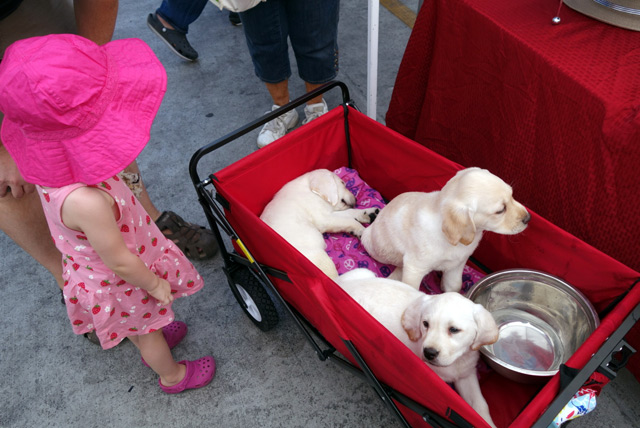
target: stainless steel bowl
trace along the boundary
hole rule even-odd
[[[491,312],[499,328],[499,339],[495,344],[483,347],[480,351],[490,366],[505,377],[520,382],[532,383],[542,381],[556,374],[561,364],[565,362],[591,334],[599,324],[599,318],[592,305],[581,292],[562,280],[546,273],[527,269],[511,269],[492,273],[479,281],[467,292],[467,297],[483,306]]]

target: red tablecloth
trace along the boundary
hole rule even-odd
[[[397,78],[386,120],[388,126],[463,165],[485,167],[514,185],[514,196],[549,220],[637,271],[640,263],[640,33],[611,26],[584,16],[564,6],[561,10],[562,23],[556,26],[550,23],[558,8],[558,0],[431,0],[423,5],[409,41]]]
[[[589,18],[563,6],[561,11],[562,23],[554,26],[550,23],[557,10],[558,0],[432,0],[423,4],[404,55],[386,118],[387,126],[463,165],[487,168],[513,185],[516,198],[552,222],[637,271],[640,267],[640,33],[611,26]],[[640,347],[640,329],[638,324],[627,337],[634,347]],[[640,380],[640,358],[637,353],[627,366]]]

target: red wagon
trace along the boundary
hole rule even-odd
[[[218,239],[230,288],[243,310],[260,329],[269,330],[277,324],[279,316],[273,299],[279,300],[309,340],[320,359],[333,361],[368,380],[404,426],[463,427],[484,427],[488,425],[454,390],[299,252],[258,218],[264,207],[284,184],[308,171],[320,168],[334,169],[345,166],[355,169],[366,182],[388,199],[407,191],[431,191],[440,189],[461,167],[361,114],[350,100],[348,89],[342,82],[332,82],[198,150],[190,161],[190,174],[205,214]],[[530,226],[515,240],[498,234],[486,234],[474,255],[479,264],[493,271],[511,268],[528,268],[546,272],[561,278],[580,290],[599,312],[602,323],[569,359],[561,372],[542,384],[520,384],[491,371],[480,380],[482,389],[497,427],[546,427],[583,384],[596,372],[611,379],[634,351],[624,340],[624,336],[640,316],[640,287],[636,287],[640,274],[595,249],[532,212]],[[342,90],[343,104],[270,145],[202,179],[198,175],[203,157],[316,96],[335,88]]]

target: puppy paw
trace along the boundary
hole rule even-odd
[[[359,239],[361,239],[361,237],[365,229],[364,228],[360,223],[359,226],[350,231],[351,234],[355,237]]]
[[[380,211],[379,208],[370,208],[368,209],[362,209],[358,216],[357,215],[356,220],[360,222],[365,224],[372,223],[375,219]]]
[[[369,223],[373,223],[380,211],[378,208],[375,208],[375,211],[371,213],[369,213]]]

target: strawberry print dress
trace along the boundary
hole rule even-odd
[[[126,282],[105,266],[101,259],[89,244],[84,234],[66,227],[61,220],[61,207],[66,197],[74,190],[87,185],[77,183],[59,188],[45,188],[37,187],[54,243],[63,256],[64,297],[68,314],[74,333],[83,334],[95,330],[103,348],[107,349],[115,346],[127,336],[142,335],[164,327],[175,319],[170,304],[162,305],[145,291]],[[117,222],[125,242],[130,251],[140,257],[150,270],[170,283],[174,298],[190,295],[202,288],[203,280],[191,263],[176,245],[164,236],[126,185],[117,175],[97,185],[88,186],[98,188],[108,193],[116,202],[120,210],[120,217]]]

